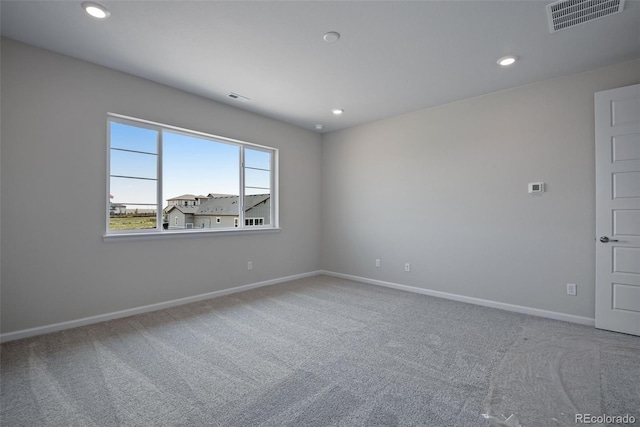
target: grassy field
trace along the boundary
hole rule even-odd
[[[114,217],[110,218],[109,230],[126,230],[145,229],[156,228],[156,217],[142,216],[135,217],[135,216],[129,217]]]

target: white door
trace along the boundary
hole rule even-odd
[[[596,327],[640,336],[640,84],[595,93],[596,167],[596,308],[595,319]]]

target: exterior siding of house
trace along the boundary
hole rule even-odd
[[[271,224],[270,214],[271,210],[270,205],[270,199],[267,199],[266,201],[256,206],[249,209],[245,212],[245,218],[264,218],[264,224]]]
[[[197,215],[199,216],[195,216],[194,223],[194,228],[225,228],[234,227],[234,218],[237,218],[237,216],[226,215],[224,216],[203,216]],[[220,223],[216,223],[216,218],[220,218]]]
[[[169,229],[185,229],[188,223],[194,223],[194,219],[192,214],[186,214],[177,209],[173,209],[168,213],[168,217]]]

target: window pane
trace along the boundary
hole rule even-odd
[[[114,122],[110,122],[110,144],[111,148],[116,148],[157,154],[157,143],[158,131]]]
[[[258,170],[245,168],[245,187],[247,187],[247,194],[265,193],[269,192],[270,186],[270,181],[271,173],[267,171]],[[258,190],[249,192],[253,188]]]
[[[157,206],[157,180],[149,180],[125,178],[110,177],[110,201],[114,203],[129,204],[149,204],[153,207]]]
[[[239,217],[238,200],[240,183],[240,146],[198,137],[165,131],[163,135],[163,203],[168,229],[200,230],[214,228],[233,228],[235,219]],[[191,207],[176,209],[167,199],[188,195],[194,200]]]
[[[273,171],[275,151],[268,148],[252,148],[247,144],[183,130],[170,129],[162,125],[115,118],[110,118],[109,183],[109,230],[195,230],[213,228],[236,228],[261,226],[278,222],[271,218],[271,197],[273,193]],[[157,214],[161,214],[161,223],[157,225]],[[162,204],[162,212],[155,211]],[[240,209],[244,201],[244,214]],[[245,221],[239,221],[243,213]],[[240,200],[240,193],[246,197]],[[244,159],[244,168],[240,161]]]
[[[143,154],[111,149],[110,163],[111,175],[148,178],[157,179],[157,155]]]
[[[166,206],[166,200],[172,198],[187,194],[196,196],[219,195],[239,195],[239,162],[240,150],[239,146],[181,134],[164,131],[163,136],[163,187],[164,205]]]
[[[157,225],[156,206],[140,205],[123,205],[111,202],[110,207],[109,230],[117,231],[118,230],[132,230],[155,229]]]
[[[267,170],[271,170],[271,153],[266,151],[262,151],[251,149],[245,148],[245,165],[246,167],[262,169]]]

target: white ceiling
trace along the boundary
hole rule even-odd
[[[136,75],[312,130],[316,124],[324,124],[323,133],[429,107],[640,57],[640,2],[627,0],[621,13],[550,34],[544,5],[552,1],[285,1],[98,1],[109,9],[112,16],[103,22],[89,17],[80,6],[81,1],[1,1],[2,36]],[[507,54],[519,55],[520,61],[508,68],[499,67],[495,60]],[[324,43],[322,35],[335,30],[343,37],[336,43]],[[244,104],[227,98],[230,91],[252,99]],[[346,111],[338,118],[329,111],[336,106]]]

